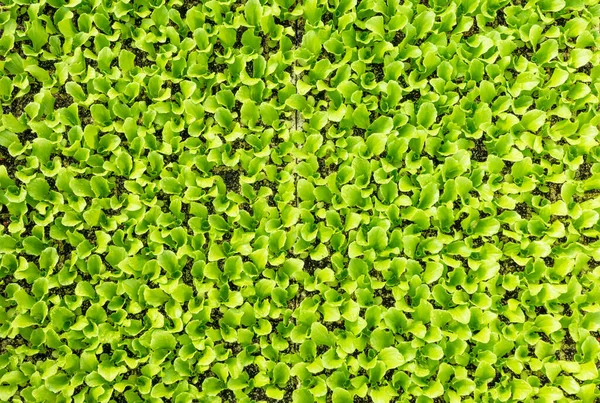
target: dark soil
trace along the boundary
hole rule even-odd
[[[20,335],[17,335],[13,338],[4,338],[0,340],[0,355],[6,352],[7,352],[9,347],[17,348],[24,345],[28,345],[27,341]]]
[[[304,271],[308,272],[309,274],[313,275],[316,269],[322,269],[327,267],[331,265],[330,258],[328,257],[318,261],[313,260],[309,255],[305,260],[304,269]]]
[[[223,180],[226,186],[228,192],[232,192],[239,193],[241,187],[239,180],[240,175],[240,171],[236,170],[228,169],[217,170],[213,169],[213,172],[220,176]]]
[[[486,145],[485,145],[483,136],[478,139],[473,142],[475,142],[475,146],[472,150],[472,159],[478,162],[485,162],[487,159],[488,155],[488,151]]]

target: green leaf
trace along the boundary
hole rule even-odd
[[[290,370],[285,363],[280,362],[275,365],[273,372],[273,382],[277,385],[282,387],[286,385],[290,377]]]
[[[431,284],[436,282],[442,275],[444,270],[444,266],[438,262],[427,262],[425,271],[423,274],[423,279],[427,284]]]
[[[108,196],[110,193],[110,189],[108,181],[104,177],[95,176],[90,179],[90,187],[95,197],[100,197],[100,198]],[[73,189],[73,180],[71,183],[71,188],[75,194],[75,189]],[[78,191],[82,191],[81,187]]]
[[[250,25],[255,26],[259,26],[260,20],[262,13],[262,7],[259,0],[250,0],[245,3],[244,10],[246,20]]]
[[[376,34],[377,37],[382,38],[386,35],[385,34],[384,21],[382,16],[375,16],[370,18],[370,19],[366,21],[365,26],[366,28]]]
[[[314,322],[311,326],[310,335],[310,339],[318,345],[333,346],[333,341],[327,329],[322,324],[318,322]]]
[[[332,403],[353,403],[354,401],[352,396],[347,390],[340,388],[336,388],[333,390],[332,399]]]
[[[557,319],[550,315],[541,315],[536,318],[535,322],[535,326],[547,334],[550,334],[562,328],[561,324]]]
[[[45,250],[46,244],[38,238],[34,236],[27,236],[23,241],[23,246],[27,254],[38,256]]]
[[[98,374],[108,382],[112,382],[120,375],[123,370],[120,368],[115,366],[109,362],[101,362],[98,368]]]
[[[341,188],[341,192],[342,198],[350,207],[357,206],[364,206],[365,202],[361,192],[360,188],[354,185],[346,185]]]
[[[375,133],[368,136],[366,142],[367,148],[373,156],[378,156],[384,152],[387,142],[388,136],[382,133]]]
[[[368,272],[368,265],[361,259],[356,258],[352,258],[349,263],[348,270],[349,273],[352,279],[357,279],[362,275],[366,275]]]
[[[112,122],[112,118],[110,112],[104,105],[100,104],[95,104],[90,107],[90,111],[93,118],[95,122],[96,122],[102,126],[109,126]]]
[[[396,368],[400,366],[404,363],[404,358],[401,354],[396,347],[388,347],[381,350],[377,356],[378,360],[384,363],[387,369],[392,369]]]
[[[555,68],[557,69],[554,69],[552,75],[549,80],[547,84],[547,88],[557,87],[565,83],[569,76],[568,72],[559,68]]]
[[[323,47],[330,53],[340,55],[344,53],[345,49],[343,42],[342,42],[337,39],[333,37],[331,37],[326,41],[324,42]],[[361,106],[363,105],[362,103]]]
[[[226,231],[230,228],[228,224],[221,216],[217,215],[211,215],[208,220],[211,226],[212,227],[220,231]]]
[[[540,9],[545,12],[557,12],[561,10],[565,7],[566,3],[564,0],[543,0],[539,3],[540,5]]]
[[[416,16],[413,22],[414,27],[416,28],[417,38],[424,37],[424,36],[430,33],[435,21],[436,14],[432,10],[423,11]]]
[[[182,186],[181,185],[176,178],[169,177],[165,177],[160,180],[160,185],[162,189],[165,193],[172,194],[180,194],[182,190]]]
[[[56,249],[52,247],[48,247],[42,251],[39,262],[40,268],[44,269],[48,269],[52,268],[56,265],[59,260],[59,257]]]
[[[114,150],[118,147],[122,140],[117,136],[112,134],[107,134],[102,136],[98,142],[97,152],[98,151],[102,153],[105,152],[110,152]]]
[[[368,243],[370,247],[377,249],[383,248],[388,245],[388,238],[386,230],[380,227],[373,227],[368,233]]]
[[[549,39],[542,43],[539,48],[537,52],[535,53],[534,58],[536,62],[542,64],[547,62],[557,57],[559,48],[557,41],[553,39]]]
[[[437,182],[430,182],[422,189],[419,200],[418,209],[427,209],[434,205],[439,199],[439,190]]]
[[[256,124],[260,118],[259,108],[252,102],[246,102],[242,105],[241,112],[241,119],[242,123],[252,127],[256,125]]]
[[[278,120],[279,116],[276,109],[271,105],[267,103],[262,103],[259,108],[260,114],[260,116],[263,122],[267,125],[271,125]]]
[[[436,121],[437,117],[437,111],[434,105],[430,102],[424,102],[419,108],[417,115],[417,123],[423,127],[428,128]]]
[[[598,312],[589,312],[585,314],[581,322],[581,327],[587,330],[597,332],[600,328],[600,311],[596,311]]]
[[[546,118],[546,113],[540,110],[535,110],[535,109],[525,113],[525,114],[521,120],[521,123],[525,129],[533,132],[537,132],[542,126],[545,122]]]
[[[50,191],[50,187],[46,180],[41,178],[38,178],[33,180],[27,184],[27,193],[35,200],[42,201],[47,200]]]
[[[51,392],[55,393],[59,393],[66,388],[69,384],[70,378],[64,373],[59,373],[46,379],[46,386]]]
[[[370,133],[375,133],[382,134],[386,135],[390,133],[393,127],[393,120],[386,116],[380,116],[368,127],[367,132]]]
[[[233,122],[233,117],[230,111],[224,108],[220,107],[216,109],[215,115],[215,119],[220,126],[224,128],[230,128]]]
[[[369,117],[370,113],[369,112],[364,104],[360,104],[353,112],[352,116],[353,122],[357,127],[365,130],[369,127],[370,121]]]
[[[163,291],[159,289],[154,289],[146,288],[143,292],[144,299],[148,305],[155,307],[161,306],[165,303],[170,300],[170,296]]]
[[[51,323],[54,328],[60,330],[69,328],[74,322],[75,316],[69,309],[62,307],[55,307],[51,309],[50,314]]]
[[[122,247],[111,245],[105,259],[113,268],[117,268],[128,256],[126,249]]]
[[[123,176],[129,176],[133,168],[133,159],[129,154],[125,152],[120,152],[115,161],[119,173]]]
[[[42,48],[48,41],[49,36],[46,32],[44,27],[39,19],[35,19],[31,24],[29,28],[26,32],[27,36],[31,41],[33,47],[36,52],[39,52]]]
[[[120,68],[123,72],[127,72],[131,70],[135,67],[135,54],[127,50],[123,49],[119,52],[118,61],[118,63]]]
[[[216,378],[206,378],[202,383],[202,390],[206,392],[209,396],[215,396],[224,389],[225,389],[226,386],[224,382]]]
[[[115,57],[116,56],[109,47],[103,47],[98,54],[98,68],[102,71],[106,72],[110,72],[111,65],[112,61]]]
[[[162,330],[154,330],[151,337],[150,348],[153,350],[158,350],[162,349],[167,350],[172,350],[176,348],[177,342],[174,336],[170,333],[166,331]]]
[[[162,268],[168,273],[172,274],[179,269],[179,265],[177,257],[175,253],[169,250],[165,250],[159,255],[157,259],[160,266]]]
[[[382,329],[377,329],[372,332],[370,339],[370,343],[376,351],[380,351],[384,349],[393,345],[394,343],[394,338],[392,333],[386,330]]]
[[[71,189],[76,196],[83,197],[96,197],[92,189],[89,181],[85,179],[72,179],[69,185]]]

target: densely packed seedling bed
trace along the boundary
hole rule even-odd
[[[282,0],[218,1],[4,0],[0,10],[0,99],[3,107],[0,134],[0,401],[15,402],[417,402],[599,402],[600,308],[599,188],[600,5],[597,0],[435,0],[416,2],[372,0]]]

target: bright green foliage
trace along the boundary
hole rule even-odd
[[[375,0],[123,1],[3,0],[0,13],[0,402],[295,402],[299,403],[408,402],[599,402],[600,396],[600,5],[597,0]]]

